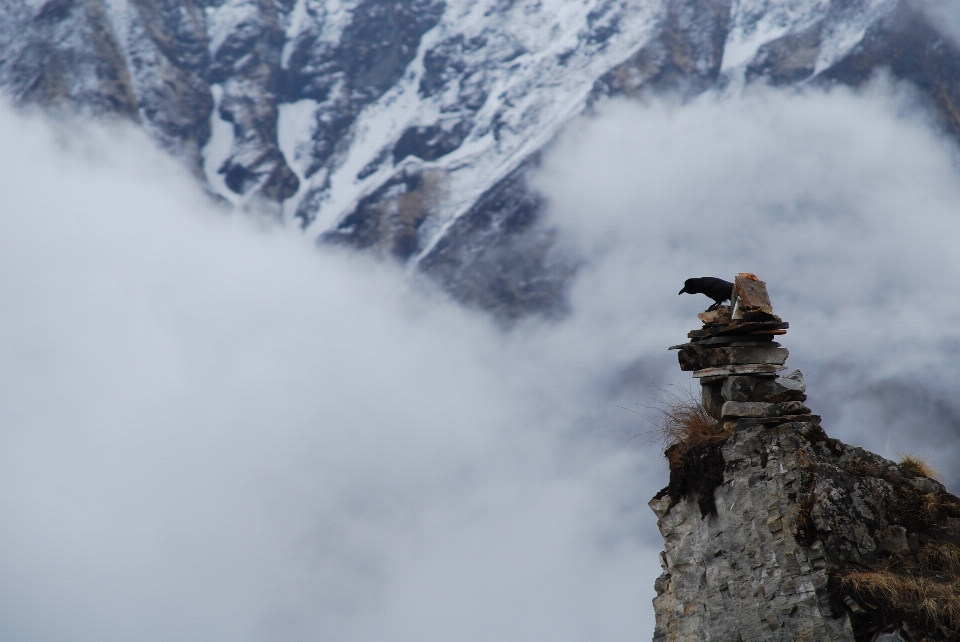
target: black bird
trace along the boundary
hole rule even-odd
[[[677,294],[689,293],[690,294],[704,294],[716,302],[708,308],[708,311],[718,308],[723,301],[730,299],[733,288],[733,283],[714,277],[703,277],[699,278],[686,279],[683,289]]]

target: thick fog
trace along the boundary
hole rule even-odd
[[[560,323],[532,319],[506,331],[480,313],[463,310],[391,264],[350,253],[320,249],[299,233],[215,206],[188,173],[130,127],[58,123],[0,108],[0,185],[4,199],[0,232],[0,639],[23,641],[519,640],[637,640],[653,635],[653,588],[661,542],[647,500],[667,482],[665,466],[646,420],[617,406],[643,411],[658,395],[653,385],[695,387],[665,347],[682,341],[709,300],[676,294],[686,277],[753,271],[767,281],[776,311],[791,323],[788,364],[806,372],[811,404],[831,435],[888,455],[909,451],[929,455],[956,492],[960,432],[958,299],[960,178],[954,148],[906,94],[881,83],[861,95],[845,91],[706,97],[689,105],[609,103],[570,127],[547,154],[536,183],[551,203],[550,220],[582,265],[571,291],[571,315]]]
[[[956,44],[960,44],[960,5],[950,0],[913,0],[912,4],[925,13],[930,20],[930,24],[936,29],[953,40]]]
[[[666,479],[658,453],[633,435],[648,428],[635,415],[610,407],[601,374],[611,370],[595,340],[534,325],[506,335],[483,315],[468,313],[408,281],[397,267],[348,253],[319,251],[306,236],[212,206],[194,179],[130,127],[54,124],[5,109],[0,114],[0,179],[4,203],[0,234],[0,639],[13,641],[240,640],[617,640],[652,631],[652,583],[659,571],[654,516],[644,504]]]

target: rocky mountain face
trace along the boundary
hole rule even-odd
[[[702,383],[701,425],[686,419],[687,430],[666,452],[670,465],[670,483],[650,503],[664,538],[663,573],[656,582],[656,641],[796,641],[904,642],[960,640],[960,498],[950,494],[916,462],[899,464],[826,436],[819,419],[805,404],[805,386],[799,371],[780,378],[788,352],[772,339],[787,328],[772,314],[735,303],[733,319],[728,308],[701,315],[706,325],[690,333],[691,342],[678,346],[681,366]]]
[[[960,60],[957,43],[941,33],[924,5],[911,0],[422,0],[5,0],[0,6],[0,87],[16,102],[97,115],[112,114],[139,122],[166,148],[185,159],[212,190],[240,207],[254,203],[300,225],[323,241],[364,249],[417,265],[458,299],[509,319],[529,313],[563,314],[565,284],[577,262],[557,251],[552,232],[542,223],[544,202],[525,182],[543,149],[569,120],[606,96],[644,97],[664,92],[690,96],[712,89],[734,90],[745,84],[863,83],[880,68],[916,84],[951,133],[960,135]]]

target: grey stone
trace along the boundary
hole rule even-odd
[[[762,402],[745,402],[729,401],[723,404],[721,412],[722,417],[752,417],[756,418],[773,416],[773,408],[774,404]]]
[[[774,393],[785,392],[797,392],[801,393],[805,392],[806,388],[803,376],[800,370],[795,370],[789,374],[778,378],[775,381],[776,388]]]
[[[688,332],[688,339],[704,339],[712,337],[747,334],[752,335],[776,335],[785,334],[790,324],[786,322],[768,321],[735,321],[727,325],[706,327]]]
[[[946,489],[944,486],[935,480],[927,477],[917,477],[911,480],[914,486],[923,492],[928,493],[938,493]]]
[[[904,527],[897,525],[892,525],[883,531],[880,535],[880,545],[884,550],[898,554],[909,552],[910,548],[907,537],[907,532]]]
[[[671,500],[669,496],[665,496],[661,498],[655,498],[650,501],[649,505],[659,519],[663,518],[669,510]]]
[[[672,350],[694,345],[700,346],[713,345],[731,345],[780,347],[780,344],[772,340],[772,336],[768,339],[762,336],[744,335],[727,335],[702,339],[669,347],[668,349]]]
[[[827,606],[827,568],[818,542],[810,548],[800,545],[796,538],[796,480],[801,461],[796,451],[811,448],[799,430],[756,426],[744,428],[733,435],[722,448],[726,468],[723,483],[714,491],[718,514],[702,520],[696,500],[682,500],[661,516],[658,524],[666,542],[684,543],[670,548],[669,563],[655,586],[656,640],[673,642],[706,640],[809,641],[853,642],[854,638],[848,616],[833,618]]]
[[[876,637],[874,638],[873,642],[911,642],[911,638],[904,633],[902,629],[899,628],[892,632],[885,632],[881,633]]]
[[[714,382],[706,382],[701,387],[701,402],[709,415],[717,419],[721,419],[721,409],[725,400],[721,392],[721,384],[718,380]]]
[[[681,348],[677,355],[682,371],[690,371],[713,367],[740,364],[767,364],[782,365],[790,353],[786,348],[766,346],[699,346],[694,344]]]
[[[707,381],[718,380],[733,375],[753,374],[754,375],[773,375],[777,372],[785,369],[785,366],[780,366],[772,364],[748,364],[744,365],[731,365],[707,368],[693,372],[692,376],[701,380],[706,379]]]
[[[721,394],[726,401],[766,401],[766,396],[773,392],[774,386],[770,377],[762,377],[743,375],[741,376],[731,376],[724,379],[722,385]]]
[[[792,416],[808,414],[810,409],[799,402],[769,403],[763,402],[747,402],[729,401],[724,403],[721,412],[722,418],[769,418],[783,416]]]
[[[758,378],[747,376],[733,376],[725,379],[722,384],[721,393],[724,399],[730,401],[747,401],[755,386]]]
[[[792,373],[784,377],[779,377],[772,381],[768,389],[763,392],[763,400],[771,402],[802,401],[806,401],[805,387],[800,370],[796,370]]]

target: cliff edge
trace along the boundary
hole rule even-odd
[[[687,432],[672,430],[673,442],[666,452],[670,465],[670,482],[650,503],[664,539],[663,572],[657,581],[655,642],[702,640],[740,641],[784,640],[879,642],[960,641],[960,501],[913,461],[897,463],[826,436],[819,418],[805,406],[805,384],[799,371],[781,377],[788,351],[772,339],[785,333],[788,325],[774,315],[762,281],[744,273],[736,278],[731,306],[700,315],[704,328],[689,332],[689,343],[678,346],[680,366],[701,381],[702,405],[684,419]]]

